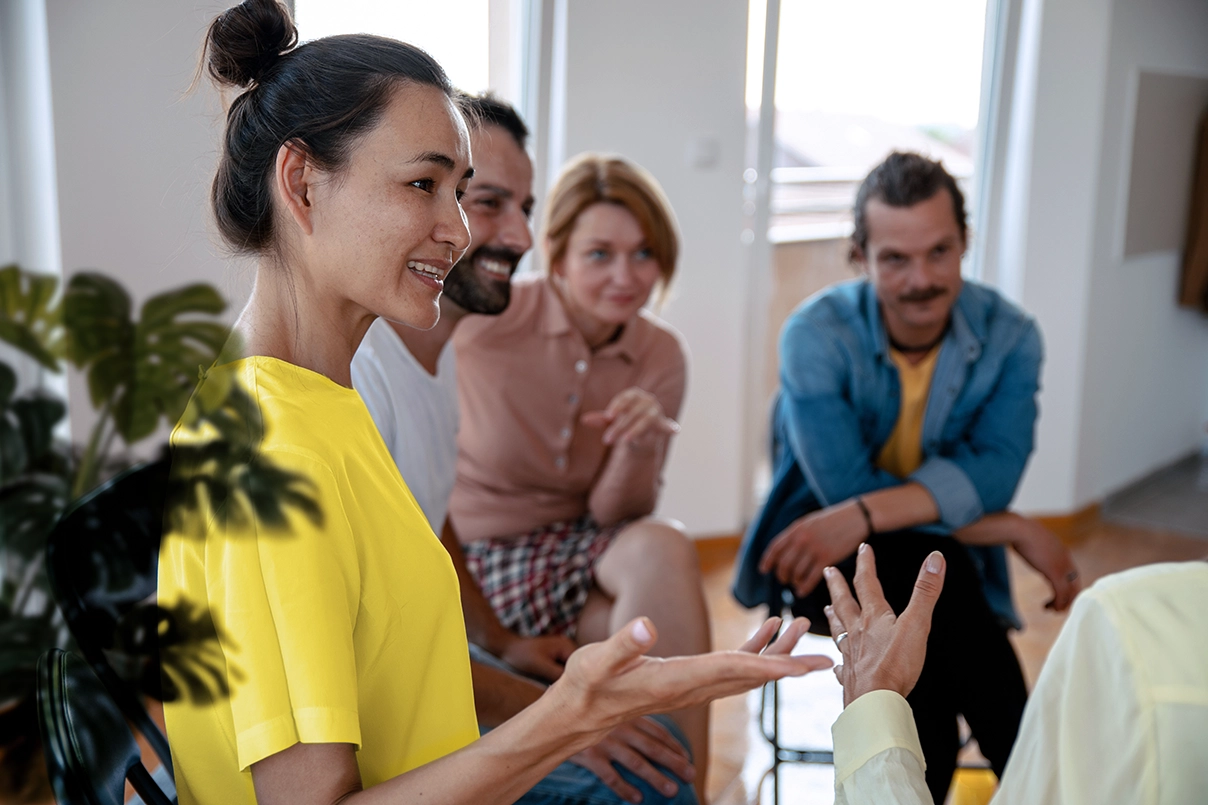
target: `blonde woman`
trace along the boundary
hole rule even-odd
[[[463,579],[463,597],[469,617],[492,618],[521,636],[560,635],[583,644],[605,639],[638,614],[650,617],[665,637],[657,650],[661,656],[695,655],[710,650],[709,627],[694,548],[676,524],[650,517],[657,503],[663,467],[685,393],[687,356],[682,336],[645,307],[653,295],[665,293],[677,269],[678,238],[672,209],[655,179],[640,167],[618,156],[584,154],[567,165],[548,195],[542,237],[547,272],[513,281],[511,306],[501,316],[467,318],[455,336],[462,422],[458,442],[458,477],[450,502],[449,520],[461,541],[472,584]],[[707,708],[700,707],[672,714],[693,748],[698,781],[707,778]]]

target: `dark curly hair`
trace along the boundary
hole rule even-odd
[[[868,238],[867,205],[871,199],[877,199],[893,207],[908,207],[929,199],[941,190],[947,190],[952,201],[954,216],[963,239],[967,239],[967,216],[964,197],[955,180],[939,161],[935,161],[916,153],[894,151],[869,173],[862,183],[857,193],[853,212],[852,255],[853,259],[866,250]]]

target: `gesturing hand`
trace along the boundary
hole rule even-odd
[[[849,556],[867,535],[867,524],[854,503],[846,502],[810,514],[798,519],[774,538],[761,558],[759,566],[760,573],[773,573],[782,585],[791,587],[798,597],[806,596],[821,580],[823,568],[836,563]]]
[[[854,583],[859,602],[854,598],[842,574],[833,567],[827,567],[824,573],[833,604],[825,609],[832,633],[843,656],[843,664],[835,667],[835,672],[844,689],[845,707],[867,692],[884,689],[894,691],[905,697],[915,686],[923,665],[933,609],[942,589],[946,565],[943,555],[936,550],[929,555],[920,571],[910,602],[900,616],[895,616],[887,602],[876,574],[875,560],[872,548],[864,543],[858,550]]]
[[[809,624],[803,619],[795,619],[776,642],[767,644],[780,625],[780,618],[771,618],[737,651],[719,651],[701,655],[660,658],[644,656],[658,638],[652,623],[646,618],[635,619],[605,641],[584,646],[572,655],[561,678],[548,691],[568,709],[568,717],[587,732],[608,731],[622,723],[646,714],[684,709],[756,688],[770,681],[830,667],[830,658],[818,655],[791,656],[791,651]]]
[[[632,387],[619,392],[611,401],[605,410],[584,412],[579,420],[588,427],[605,428],[601,439],[606,446],[622,441],[634,447],[651,447],[660,439],[679,431],[679,426],[675,421],[665,416],[661,405],[656,397],[643,389]]]
[[[612,730],[597,744],[571,757],[569,761],[590,770],[624,801],[640,802],[640,791],[624,779],[614,766],[614,762],[628,769],[667,797],[673,797],[678,791],[678,783],[660,772],[654,764],[662,766],[684,781],[691,783],[695,776],[695,770],[685,749],[663,725],[649,718],[640,718],[624,723]]]
[[[551,682],[557,679],[562,675],[566,661],[577,648],[573,640],[563,635],[550,635],[530,638],[516,637],[505,645],[499,657],[509,665],[522,673]]]

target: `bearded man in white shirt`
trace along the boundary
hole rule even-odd
[[[438,324],[426,332],[378,318],[368,331],[352,363],[352,378],[416,502],[450,553],[458,573],[469,640],[523,673],[550,681],[557,679],[567,658],[578,646],[564,635],[524,638],[504,628],[468,573],[458,540],[447,519],[448,500],[456,477],[458,409],[455,351],[449,343],[459,322],[468,314],[499,315],[510,302],[510,279],[522,257],[531,247],[532,163],[525,149],[528,129],[512,107],[489,95],[459,97],[459,104],[471,122],[471,150],[475,174],[461,202],[472,237],[471,248],[445,279]],[[679,784],[671,775],[688,784],[696,774],[683,739],[667,716],[636,719],[616,729],[599,744],[573,757],[526,794],[516,805],[546,805],[571,802],[607,803],[640,800],[651,805],[696,805],[692,786]],[[481,725],[494,728],[539,698],[542,685],[477,661],[472,666],[476,710]]]

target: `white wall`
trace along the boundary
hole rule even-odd
[[[1122,259],[1122,236],[1136,72],[1141,68],[1208,74],[1208,6],[1194,0],[1023,0],[1017,82],[1000,215],[1003,229],[997,276],[1002,286],[1036,316],[1045,335],[1046,353],[1037,448],[1015,505],[1027,511],[1068,512],[1093,501],[1198,447],[1206,407],[1205,381],[1208,376],[1208,324],[1202,316],[1178,309],[1175,303],[1178,255],[1170,253]]]
[[[209,232],[208,189],[217,158],[222,112],[218,96],[205,79],[189,94],[207,25],[227,3],[217,0],[166,3],[155,0],[107,0],[103,4],[78,0],[47,0],[50,78],[54,120],[62,262],[66,276],[85,268],[99,270],[121,280],[138,305],[153,294],[197,280],[212,283],[229,298],[242,296],[241,286]],[[81,441],[94,420],[82,377],[73,377],[69,388],[73,433]]]
[[[1205,380],[1208,376],[1208,316],[1175,306],[1182,254],[1174,251],[1123,258],[1123,239],[1138,72],[1142,69],[1208,77],[1208,5],[1199,0],[1115,0],[1106,77],[1106,102],[1100,151],[1098,205],[1092,251],[1086,369],[1076,502],[1094,500],[1197,448],[1205,421]]]
[[[610,2],[566,2],[565,156],[569,157],[589,149],[619,152],[643,165],[660,180],[675,209],[683,236],[683,250],[672,299],[662,314],[685,335],[692,351],[687,402],[667,472],[660,513],[683,520],[692,534],[734,533],[741,527],[741,456],[745,330],[745,284],[740,240],[744,141],[744,104],[747,4],[730,0],[610,0]],[[716,164],[694,168],[686,158],[692,142],[715,144]]]

